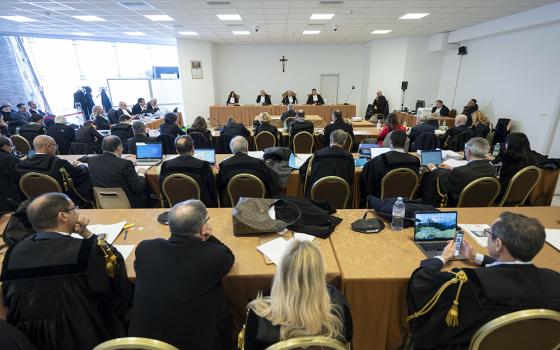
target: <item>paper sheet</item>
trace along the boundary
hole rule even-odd
[[[459,228],[460,227],[470,235],[472,239],[481,246],[483,247],[487,247],[487,243],[488,239],[485,233],[484,232],[485,229],[489,229],[490,227],[489,225],[485,224],[459,224]]]
[[[123,228],[127,221],[123,221],[117,223],[108,225],[98,224],[90,224],[86,227],[91,232],[98,235],[102,234],[106,234],[106,240],[109,244],[113,244],[117,237],[123,229]]]
[[[467,165],[468,161],[464,160],[448,159],[449,160],[445,160],[442,164],[444,164],[450,167],[450,168],[454,168],[462,166]]]
[[[312,156],[312,154],[305,154],[299,153],[301,154],[292,154],[290,157],[289,166],[293,168],[298,169],[303,165],[308,158]]]
[[[313,241],[315,238],[315,236],[303,233],[294,232],[293,235],[293,239],[299,240],[302,241]]]
[[[264,151],[249,151],[248,154],[250,156],[259,159],[263,160]]]
[[[278,265],[283,254],[288,245],[288,241],[280,237],[263,244],[257,247],[257,249],[275,264]]]
[[[546,235],[546,242],[553,246],[555,248],[560,251],[560,229],[545,229]]]
[[[137,246],[133,245],[114,245],[114,247],[120,252],[123,257],[124,260],[126,260],[130,255],[135,248]]]
[[[450,150],[443,150],[442,152],[442,156],[444,159],[455,158],[457,159],[461,159],[462,157],[460,154]]]
[[[371,148],[370,151],[371,157],[372,159],[375,158],[375,157],[390,151],[392,150],[389,148]]]

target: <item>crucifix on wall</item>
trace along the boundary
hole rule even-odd
[[[288,60],[289,59],[286,59],[283,55],[282,58],[280,60],[282,64],[282,71],[284,74],[285,70],[285,65]]]

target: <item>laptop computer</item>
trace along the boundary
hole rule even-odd
[[[136,164],[139,166],[150,166],[159,164],[163,160],[162,143],[136,143],[137,152],[136,157]]]
[[[214,164],[216,163],[215,150],[213,149],[195,149],[194,153],[194,157],[201,160],[206,161],[213,165]]]
[[[363,143],[365,144],[359,144],[358,151],[360,159],[361,158],[371,158],[371,148],[377,148],[380,146],[377,144],[369,144]]]
[[[415,213],[414,230],[414,242],[426,256],[430,258],[441,254],[449,240],[453,240],[455,237],[457,229],[457,217],[458,215],[456,211],[447,211],[445,212],[419,212]]]
[[[435,164],[433,165],[438,165],[442,163],[443,159],[442,151],[440,150],[422,150],[421,155],[421,164],[422,166],[426,166],[431,163]]]

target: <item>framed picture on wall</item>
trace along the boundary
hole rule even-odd
[[[191,61],[191,71],[192,79],[203,79],[203,72],[202,65],[202,61]]]

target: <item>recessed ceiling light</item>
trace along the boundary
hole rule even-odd
[[[304,30],[303,33],[303,35],[316,35],[320,34],[321,31],[319,30]]]
[[[195,36],[200,35],[196,32],[192,31],[182,31],[178,32],[179,34],[189,36]]]
[[[235,35],[250,35],[250,31],[233,31],[231,32]]]
[[[375,30],[370,33],[372,34],[386,34],[391,32],[393,30]]]
[[[147,35],[143,32],[140,32],[137,31],[133,32],[124,32],[124,34],[131,36],[142,36]]]
[[[240,15],[238,14],[218,14],[217,16],[220,20],[225,21],[238,21],[242,20]]]
[[[398,18],[400,19],[419,19],[425,17],[429,15],[429,13],[408,13],[400,17]]]
[[[153,21],[174,21],[174,19],[167,15],[145,15],[143,16]]]
[[[72,33],[71,34],[71,35],[82,36],[93,36],[93,34],[85,32],[74,32]]]
[[[328,20],[332,19],[335,15],[336,14],[312,14],[310,18],[312,20]]]
[[[28,17],[22,16],[0,16],[0,18],[2,18],[8,20],[19,22],[36,22],[37,20]]]
[[[84,16],[72,16],[73,18],[84,21],[89,22],[97,22],[106,21],[106,20],[100,17],[91,15],[88,15]]]

